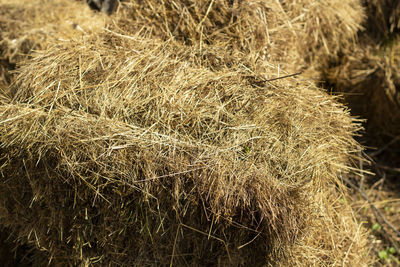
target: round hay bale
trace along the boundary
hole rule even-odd
[[[242,64],[228,65],[230,56],[215,65],[217,51],[177,46],[172,42],[160,42],[138,36],[124,36],[107,32],[90,39],[60,42],[50,49],[38,52],[20,67],[9,98],[3,98],[0,107],[0,170],[2,182],[0,186],[1,222],[27,241],[48,254],[49,260],[61,264],[87,264],[152,266],[156,265],[197,266],[213,265],[258,266],[288,262],[291,248],[308,233],[322,233],[328,224],[322,218],[333,219],[332,215],[325,210],[330,204],[328,191],[341,196],[339,175],[351,171],[355,153],[361,149],[352,137],[360,127],[336,100],[308,82],[290,78],[271,81],[258,80],[256,68],[273,77],[277,70],[256,60],[239,60]],[[368,262],[368,256],[353,250],[362,248],[361,229],[352,242],[341,242],[342,247],[348,257],[338,260],[359,266],[360,261]],[[331,232],[337,234],[343,229],[339,223]],[[326,262],[334,264],[334,250]]]

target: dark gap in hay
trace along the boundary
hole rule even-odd
[[[32,266],[32,248],[26,245],[20,245],[19,247],[15,241],[16,239],[15,233],[14,235],[9,229],[2,227],[0,233],[0,257],[2,266],[9,267],[15,266],[28,267]]]
[[[400,2],[396,0],[363,0],[363,4],[366,12],[368,16],[365,24],[366,32],[370,38],[374,39],[376,43],[381,43],[383,40],[392,38],[391,36],[398,34],[400,30]]]
[[[338,93],[343,93],[346,101],[351,107],[352,113],[366,119],[365,126],[368,137],[374,137],[376,142],[370,145],[386,144],[388,138],[393,138],[399,134],[400,114],[400,77],[397,75],[400,64],[398,60],[400,54],[398,38],[392,41],[393,42],[384,46],[374,46],[370,44],[362,45],[354,51],[352,55],[344,57],[342,61],[330,68],[326,75],[326,79]]]
[[[9,72],[13,72],[11,71],[15,70],[16,64],[11,63],[7,60],[0,59],[0,89],[5,91],[5,88],[9,86],[11,84],[12,78],[12,74]]]
[[[399,51],[400,7],[400,2],[389,0],[365,0],[363,3],[367,17],[363,25],[366,29],[359,31],[358,41],[352,49],[344,50],[341,58],[332,61],[326,69],[322,70],[322,78],[325,82],[324,86],[330,86],[336,93],[344,95],[344,101],[351,107],[352,114],[366,120],[364,124],[366,131],[365,139],[372,141],[367,146],[380,146],[388,143],[395,137],[400,134],[400,92],[400,78],[397,74],[400,64],[398,59],[400,55]]]
[[[101,11],[101,4],[98,3],[101,1],[97,1],[85,0],[85,1],[89,6],[92,10],[99,11]]]

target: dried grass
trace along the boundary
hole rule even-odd
[[[104,27],[106,19],[104,16],[95,15],[83,2],[79,2],[68,0],[0,0],[0,84],[10,84],[12,79],[10,71],[14,70],[16,64],[24,60],[35,50],[45,49],[53,45],[57,40],[80,36],[84,38],[87,34],[91,34],[99,31]]]
[[[361,147],[352,138],[360,128],[359,122],[351,118],[344,106],[311,83],[298,77],[266,81],[286,73],[275,65],[286,65],[288,70],[301,69],[318,58],[321,65],[329,57],[336,57],[341,50],[352,43],[362,17],[358,1],[295,2],[253,1],[179,1],[172,4],[155,1],[126,1],[104,30],[105,17],[91,12],[76,1],[0,1],[1,6],[15,11],[16,21],[8,20],[0,39],[2,43],[1,55],[9,63],[16,63],[18,68],[10,87],[6,82],[0,93],[0,220],[1,227],[10,227],[19,244],[27,244],[37,250],[32,259],[37,266],[51,265],[214,266],[362,266],[370,263],[364,228],[356,221],[347,203],[340,201],[346,194],[339,175],[359,171],[353,167]],[[22,44],[13,49],[9,40],[30,40],[26,49]],[[25,15],[30,24],[19,20],[18,11]]]
[[[231,47],[246,52],[257,52],[263,55],[268,62],[281,65],[286,71],[299,71],[310,67],[318,69],[332,58],[336,58],[342,49],[352,46],[364,17],[362,6],[358,0],[341,1],[337,0],[321,1],[306,0],[302,1],[277,1],[273,0],[255,1],[227,1],[189,0],[168,2],[157,0],[147,0],[143,1],[132,0],[124,2],[116,19],[114,30],[120,33],[128,35],[140,31],[150,31],[153,35],[165,40],[172,38],[188,45],[195,45],[200,47],[204,44],[218,45],[229,51]]]
[[[359,115],[367,119],[366,126],[367,131],[371,136],[391,137],[396,136],[400,134],[400,78],[399,74],[400,68],[400,44],[399,40],[395,39],[385,43],[381,46],[371,44],[367,44],[358,48],[353,53],[343,58],[342,62],[336,67],[330,68],[328,76],[328,80],[336,86],[338,92],[343,92],[346,96],[346,101],[348,101],[354,113]]]
[[[389,139],[393,138],[400,134],[400,98],[399,94],[400,82],[399,71],[400,63],[398,59],[400,55],[400,46],[398,35],[399,29],[400,5],[399,1],[385,0],[364,0],[363,4],[366,11],[367,19],[364,24],[365,30],[359,32],[359,41],[351,49],[345,50],[342,58],[336,61],[332,61],[330,67],[323,70],[322,75],[327,82],[335,88],[336,93],[345,94],[345,100],[355,115],[367,120],[365,126],[367,135],[375,139],[373,146],[382,145]]]
[[[340,196],[334,191],[324,190],[318,194],[323,194],[323,196],[319,196],[320,202],[314,203],[314,208],[319,211],[320,217],[314,219],[308,229],[309,233],[302,236],[302,238],[298,241],[298,245],[293,247],[291,251],[291,258],[288,263],[281,264],[281,266],[356,266],[364,267],[369,266],[374,266],[376,260],[371,255],[372,245],[367,237],[370,233],[364,230],[365,222],[361,223],[356,218],[356,212],[348,205],[353,203],[344,196]]]
[[[241,59],[245,64],[228,67],[226,60],[215,70],[215,52],[209,46],[205,55],[197,48],[180,47],[173,43],[158,42],[138,36],[123,37],[107,32],[86,40],[60,42],[51,49],[40,51],[20,68],[16,82],[4,98],[0,111],[1,172],[5,180],[1,188],[1,221],[17,233],[21,242],[27,242],[47,252],[50,260],[62,264],[107,264],[148,266],[153,265],[203,266],[208,264],[261,266],[276,261],[286,262],[291,249],[318,217],[327,217],[311,203],[326,203],[327,193],[341,183],[337,175],[348,172],[355,152],[361,149],[352,137],[358,127],[341,105],[310,83],[290,78],[263,84],[254,81],[257,68],[273,75],[277,71],[266,63],[261,65],[248,59]],[[339,234],[342,228],[339,224],[333,231]],[[355,246],[345,247],[353,252]]]

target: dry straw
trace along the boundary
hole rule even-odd
[[[105,18],[91,13],[89,8],[84,3],[68,0],[48,0],[44,1],[34,0],[0,0],[0,89],[2,84],[7,84],[11,83],[11,76],[10,72],[14,69],[16,64],[26,59],[29,54],[33,51],[48,48],[57,40],[68,39],[72,36],[82,36],[99,31],[105,24]]]
[[[347,203],[339,201],[344,196],[340,175],[356,171],[353,167],[360,147],[352,138],[360,126],[337,101],[310,83],[295,77],[276,79],[283,72],[273,66],[280,56],[270,62],[253,44],[251,31],[255,16],[238,16],[242,28],[223,28],[211,15],[225,14],[228,1],[217,1],[203,10],[199,36],[186,25],[178,31],[189,32],[188,39],[164,35],[161,13],[146,13],[150,2],[145,1],[140,19],[130,21],[122,8],[109,29],[77,36],[72,26],[62,39],[56,33],[53,45],[42,46],[24,62],[19,61],[14,83],[3,91],[0,100],[0,222],[17,236],[19,244],[28,244],[37,249],[36,264],[43,266],[43,254],[51,264],[69,265],[196,266],[292,265],[297,266],[362,266],[369,263],[364,229],[354,220]],[[277,32],[267,28],[276,43],[284,43]],[[222,34],[214,39],[213,28],[219,28]],[[282,25],[293,25],[298,21],[293,17]],[[281,5],[282,10],[288,12],[290,5]],[[258,6],[268,10],[261,2],[253,2]],[[64,9],[78,4],[72,1]],[[242,4],[242,11],[251,12]],[[284,54],[285,48],[275,48]],[[131,0],[125,7],[135,5]],[[235,29],[233,37],[227,34]]]
[[[337,90],[344,93],[354,113],[368,119],[366,125],[369,134],[375,135],[392,136],[396,136],[400,134],[400,97],[399,93],[400,83],[400,78],[399,74],[400,66],[400,45],[399,40],[395,39],[380,46],[366,45],[358,48],[350,55],[344,58],[339,66],[330,69],[328,78],[331,82],[336,84]]]
[[[323,71],[325,76],[329,83],[335,86],[337,92],[344,94],[346,100],[355,114],[363,118],[367,119],[366,126],[367,134],[376,138],[375,146],[386,142],[387,138],[391,139],[400,134],[400,97],[399,93],[400,83],[400,76],[398,75],[400,67],[400,45],[398,36],[399,26],[400,3],[397,1],[364,1],[367,13],[367,19],[365,23],[366,30],[359,33],[360,36],[358,44],[345,53],[343,57],[329,68]]]
[[[302,236],[297,245],[292,247],[291,252],[291,257],[288,263],[282,263],[278,266],[296,266],[300,267],[307,266],[359,266],[361,267],[374,266],[374,259],[369,256],[371,248],[371,240],[367,238],[366,233],[362,226],[356,219],[357,214],[350,207],[348,202],[334,190],[323,190],[318,193],[323,195],[315,197],[321,201],[314,203],[315,208],[319,211],[319,217],[313,219],[309,229],[309,233]]]
[[[143,266],[152,264],[203,265],[214,263],[239,265],[246,264],[260,265],[290,256],[290,248],[314,222],[313,218],[327,215],[313,203],[323,204],[327,192],[339,184],[338,174],[349,171],[353,153],[360,149],[352,137],[357,127],[341,105],[309,83],[297,81],[291,78],[262,83],[254,81],[251,61],[242,60],[247,66],[226,67],[223,63],[218,71],[210,71],[212,66],[194,49],[133,36],[127,38],[105,33],[91,40],[62,42],[48,50],[38,53],[21,67],[10,97],[1,107],[2,173],[6,173],[7,181],[2,188],[2,221],[18,233],[21,241],[27,241],[48,252],[50,259],[69,263],[136,264]],[[349,258],[357,261],[351,246],[347,246]],[[269,73],[277,71],[264,64],[264,71]],[[208,53],[213,55],[211,46]]]
[[[165,41],[172,38],[187,44],[199,46],[203,44],[219,45],[227,49],[234,48],[247,52],[251,51],[263,54],[268,61],[275,64],[279,64],[289,71],[297,71],[309,68],[318,69],[332,58],[336,58],[342,49],[352,46],[364,17],[360,0],[349,0],[345,1],[337,0],[318,1],[308,0],[299,1],[287,0],[283,1],[267,0],[262,1],[196,0],[171,1],[153,0],[138,1],[130,0],[124,1],[116,21],[116,31],[126,34],[146,30]]]

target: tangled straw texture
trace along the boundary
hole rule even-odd
[[[218,262],[241,265],[251,263],[255,266],[281,259],[289,253],[287,246],[294,243],[312,218],[318,214],[310,204],[323,195],[315,193],[335,186],[339,173],[348,172],[355,152],[360,149],[352,137],[359,128],[340,104],[310,83],[288,79],[271,82],[254,82],[253,69],[261,68],[271,76],[277,71],[266,63],[256,68],[256,62],[243,57],[234,68],[227,66],[230,61],[217,56],[219,50],[182,47],[172,42],[159,42],[137,36],[123,37],[109,31],[82,41],[62,41],[50,49],[38,52],[18,70],[15,84],[4,95],[0,109],[1,172],[7,177],[1,188],[1,217],[4,224],[18,233],[21,242],[33,243],[48,253],[50,261],[86,264],[98,262],[105,264],[137,264],[143,266],[170,263],[200,265]]]
[[[346,1],[331,0],[327,1],[295,1],[291,0],[279,1],[272,0],[254,1],[224,1],[189,0],[168,2],[156,0],[149,0],[141,1],[131,0],[123,3],[120,16],[117,20],[116,30],[126,34],[141,31],[148,31],[165,41],[172,38],[190,45],[196,45],[209,44],[222,46],[228,49],[233,48],[248,52],[258,52],[263,54],[269,62],[283,64],[288,71],[298,64],[297,69],[309,67],[309,65],[319,65],[332,57],[335,58],[342,49],[349,46],[354,42],[357,33],[364,18],[361,4],[358,0]]]
[[[0,60],[7,60],[11,63],[16,63],[26,58],[26,55],[35,50],[46,49],[59,39],[68,39],[73,36],[77,36],[92,33],[98,31],[104,27],[104,19],[91,13],[88,7],[75,1],[67,0],[41,1],[35,0],[31,1],[23,0],[0,0]],[[68,12],[65,8],[68,7]]]
[[[84,3],[68,0],[0,0],[0,92],[8,85],[12,83],[13,77],[13,71],[17,65],[25,60],[35,51],[49,48],[56,42],[78,36],[84,38],[89,34],[93,34],[101,30],[105,24],[105,18],[91,13],[88,7]]]

